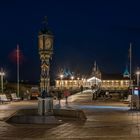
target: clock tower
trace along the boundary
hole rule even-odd
[[[50,73],[49,75],[50,67],[50,59],[52,58],[53,50],[53,37],[54,39],[52,32],[48,29],[47,24],[47,19],[45,16],[45,19],[43,23],[44,23],[44,27],[39,31],[38,40],[38,47],[40,58],[40,70],[41,68],[40,73],[40,89],[42,93],[44,91],[48,93],[49,92],[50,84]]]

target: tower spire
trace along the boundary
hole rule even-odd
[[[49,29],[47,25],[48,25],[48,20],[47,16],[45,16],[42,22],[42,26],[39,32],[40,35],[44,34],[53,35],[53,34],[50,29]]]
[[[94,61],[94,71],[98,70],[97,69],[96,61]]]
[[[45,16],[43,21],[42,22],[44,30],[45,29],[47,29],[48,21],[48,20],[47,16]]]
[[[128,66],[126,64],[125,72],[124,70],[123,77],[130,77],[130,74],[128,70]]]

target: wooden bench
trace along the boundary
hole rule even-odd
[[[2,104],[6,102],[10,102],[11,100],[7,98],[7,97],[5,94],[1,94],[0,97],[0,101]]]

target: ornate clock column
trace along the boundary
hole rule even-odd
[[[49,93],[50,81],[49,71],[50,69],[50,64],[49,62],[52,56],[53,52],[53,34],[48,30],[46,26],[44,27],[44,28],[40,30],[38,37],[39,47],[39,52],[41,64],[40,82],[40,85],[41,93],[43,93],[43,91]],[[47,22],[45,19],[45,26],[47,23]]]

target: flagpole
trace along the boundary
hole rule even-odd
[[[17,54],[16,52],[17,58],[17,95],[19,98],[19,45],[17,45],[17,52],[16,50]]]
[[[129,51],[130,55],[130,86],[132,86],[132,81],[131,83],[132,79],[132,44],[130,42],[130,53]]]
[[[129,64],[130,62],[130,84],[131,96],[132,94],[131,98],[131,102],[130,109],[133,109],[133,87],[132,83],[133,85],[132,80],[132,44],[130,43],[129,53],[130,57],[129,55],[130,59],[129,62],[130,60]]]

